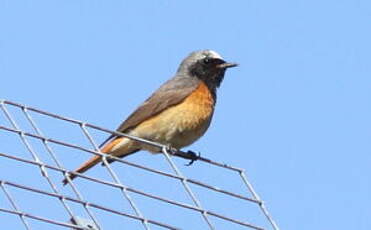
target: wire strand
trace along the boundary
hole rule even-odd
[[[140,221],[146,230],[150,230],[150,224],[167,229],[179,229],[179,228],[147,217],[140,211],[135,201],[130,194],[136,194],[171,205],[199,213],[210,230],[218,229],[217,223],[212,223],[211,216],[221,220],[256,230],[263,230],[263,228],[255,224],[227,216],[223,214],[203,208],[199,199],[190,187],[190,183],[229,198],[234,198],[258,206],[273,230],[279,230],[278,226],[269,212],[265,204],[260,198],[247,178],[244,170],[239,168],[198,156],[197,160],[207,165],[237,173],[236,178],[240,178],[250,195],[248,196],[229,191],[209,184],[194,178],[188,178],[184,175],[173,161],[172,156],[175,156],[192,159],[188,153],[171,149],[165,145],[104,128],[81,121],[69,118],[7,100],[0,100],[0,106],[11,127],[0,125],[0,129],[6,133],[13,133],[18,135],[33,159],[29,160],[10,153],[0,153],[0,157],[9,159],[26,164],[33,165],[38,168],[52,190],[51,192],[45,191],[33,186],[28,186],[18,183],[0,179],[0,186],[11,205],[13,210],[0,207],[0,212],[8,213],[19,216],[27,230],[32,230],[26,219],[30,218],[36,220],[75,229],[86,229],[68,222],[62,222],[24,212],[16,203],[16,199],[5,187],[10,187],[41,194],[55,198],[59,200],[68,214],[71,218],[76,216],[66,202],[67,201],[82,205],[88,216],[100,230],[104,228],[96,217],[96,209],[121,216]],[[93,137],[90,133],[90,129],[128,138],[161,149],[163,154],[173,173],[169,173],[109,155],[101,153]],[[191,200],[193,205],[164,197],[126,185],[109,165],[108,160],[114,160],[120,163],[163,177],[179,181],[184,190]],[[62,146],[102,157],[103,164],[114,182],[103,180],[65,169],[58,159],[57,155],[50,144]],[[91,181],[99,185],[119,189],[135,214],[131,214],[90,202],[83,198],[80,189],[69,179],[69,175],[74,175],[82,179]],[[67,142],[54,139],[46,136],[30,113],[42,115],[52,119],[60,120],[70,124],[78,126],[92,147],[91,149]],[[55,171],[62,174],[68,181],[76,198],[66,195],[59,191],[49,174],[49,170]],[[39,139],[56,166],[42,162],[36,150],[27,138]],[[15,118],[7,107],[12,106],[21,110],[34,133],[24,131],[17,123]]]

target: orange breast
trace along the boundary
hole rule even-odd
[[[165,110],[159,114],[138,125],[131,133],[135,135],[165,144],[169,144],[176,148],[180,148],[191,144],[200,137],[202,136],[209,126],[213,114],[215,101],[209,89],[204,83],[200,83],[199,87],[194,91],[182,102]]]
[[[180,104],[174,107],[185,114],[181,116],[183,116],[185,120],[189,120],[189,126],[198,126],[205,121],[209,119],[213,112],[215,102],[211,93],[207,86],[202,82],[197,89]]]

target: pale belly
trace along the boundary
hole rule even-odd
[[[170,145],[175,148],[181,148],[190,145],[198,139],[205,133],[209,126],[211,121],[212,115],[212,111],[209,116],[205,117],[199,117],[189,110],[169,109],[156,119],[151,120],[143,123],[133,130],[132,134],[140,137],[167,145]],[[159,150],[157,148],[153,149],[146,145],[141,147],[153,152],[158,152]]]

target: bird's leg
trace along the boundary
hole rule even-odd
[[[187,164],[184,165],[189,166],[191,165],[197,160],[200,158],[200,153],[196,154],[195,152],[190,150],[186,152],[181,151],[172,147],[170,146],[172,145],[167,145],[166,148],[167,152],[171,154],[172,155],[180,157],[185,159],[189,159],[191,161]]]
[[[172,155],[176,155],[178,151],[175,147],[174,149],[170,144],[167,144],[165,148],[166,152]]]

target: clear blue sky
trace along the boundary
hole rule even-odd
[[[158,86],[174,74],[181,59],[193,50],[208,48],[218,51],[225,59],[240,63],[239,67],[229,71],[220,89],[216,113],[210,131],[189,149],[202,152],[204,156],[246,169],[249,177],[264,200],[281,228],[286,230],[343,229],[369,230],[371,226],[371,182],[370,178],[371,152],[371,76],[371,2],[366,0],[258,1],[245,0],[235,1],[77,1],[73,0],[59,1],[14,1],[0,0],[0,97],[113,129]],[[206,167],[196,166],[190,168],[182,167],[183,161],[177,161],[184,174],[217,182],[221,175],[205,172]],[[25,175],[24,168],[7,168],[3,159],[0,179],[14,179],[9,174]],[[71,170],[89,156],[75,154],[71,160],[60,150],[60,156]],[[163,161],[160,156],[152,156],[142,153],[127,159],[137,162],[148,161]],[[140,186],[141,176],[134,177],[128,168],[122,173]],[[10,142],[0,144],[0,151],[11,151]],[[236,216],[250,220],[251,214],[247,211]],[[37,174],[23,182],[35,186],[33,178],[41,175]],[[5,142],[7,133],[0,131],[0,141]],[[163,186],[155,192],[167,192],[168,187]],[[98,169],[90,175],[100,175],[103,169]],[[228,202],[218,204],[228,209]],[[228,229],[241,229],[236,224]],[[7,202],[0,197],[0,206]],[[42,225],[47,229],[53,229],[51,225]],[[203,228],[190,225],[194,230]],[[11,218],[0,213],[0,217]],[[0,123],[5,123],[1,116]]]

